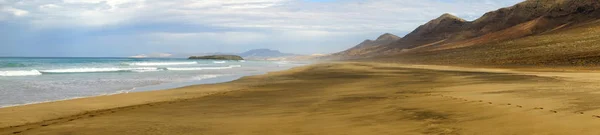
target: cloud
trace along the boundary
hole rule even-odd
[[[124,55],[147,54],[159,51],[167,46],[178,47],[170,50],[171,52],[197,50],[206,51],[233,50],[259,48],[275,48],[283,51],[309,53],[317,52],[324,53],[339,51],[367,38],[372,38],[387,32],[403,35],[411,31],[418,26],[444,13],[451,13],[467,20],[472,20],[491,10],[515,4],[522,0],[368,0],[320,1],[294,0],[130,0],[44,0],[10,1],[0,0],[0,23],[12,23],[19,26],[10,28],[14,31],[1,31],[0,35],[10,35],[15,31],[22,32],[18,37],[0,37],[0,40],[22,41],[36,41],[50,45],[70,47],[75,45],[77,49],[93,49],[114,47],[118,44],[128,44],[123,46],[135,46],[140,49],[134,54],[118,51],[104,53]],[[39,38],[40,33],[47,33],[59,39]],[[0,50],[0,54],[6,54],[9,50]],[[10,25],[3,25],[0,29],[5,29]],[[73,39],[68,37],[78,37]]]
[[[412,1],[406,0],[400,0],[390,1],[382,0],[364,1],[352,0],[336,2],[309,2],[290,0],[241,0],[231,1],[209,0],[199,1],[187,0],[162,1],[158,0],[64,0],[55,2],[20,2],[22,6],[35,5],[43,10],[37,10],[35,20],[37,25],[42,25],[46,22],[52,25],[85,25],[94,26],[117,25],[125,23],[148,22],[177,23],[185,23],[220,27],[263,28],[279,30],[302,29],[320,30],[324,29],[339,30],[367,30],[396,29],[408,29],[446,12],[451,12],[468,20],[474,19],[487,11],[509,5],[504,3],[515,4],[516,0],[503,1],[497,0],[490,0],[478,2],[470,0],[458,0],[451,2],[435,0]],[[28,11],[11,8],[15,15],[26,15]]]
[[[156,33],[150,33],[147,35],[149,39],[153,39],[156,42],[160,42],[171,43],[184,41],[188,42],[197,41],[201,41],[220,42],[215,45],[231,45],[244,44],[251,43],[256,41],[269,40],[268,36],[258,32],[209,32],[187,33],[173,33],[160,32]],[[201,42],[197,44],[201,44],[205,42]]]
[[[42,5],[38,7],[43,10],[44,9],[51,9],[60,8],[60,6],[53,4],[44,4],[46,5]]]
[[[28,11],[20,9],[15,8],[8,6],[4,7],[1,7],[1,10],[4,12],[9,13],[13,15],[18,17],[28,15],[29,13]]]

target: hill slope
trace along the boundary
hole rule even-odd
[[[452,63],[469,62],[504,64],[538,64],[542,63],[552,65],[565,64],[567,58],[579,57],[583,51],[589,53],[600,49],[594,47],[594,44],[587,44],[592,40],[589,34],[600,34],[594,32],[598,25],[597,21],[600,17],[600,1],[594,0],[527,0],[513,6],[486,13],[480,18],[469,22],[449,14],[445,14],[419,27],[404,37],[392,43],[377,46],[365,51],[359,56],[349,56],[343,58],[368,58],[372,57],[392,59],[403,59],[399,61],[425,62],[430,61],[436,63]],[[344,52],[354,51],[355,47]],[[563,46],[567,44],[572,46]],[[544,45],[548,47],[539,47]],[[593,48],[597,50],[588,50]],[[513,50],[505,50],[509,48]]]
[[[376,60],[388,62],[397,62],[421,64],[465,65],[479,65],[502,66],[600,66],[600,21],[594,21],[567,29],[559,30],[547,33],[501,42],[496,42],[476,45],[451,49],[447,49],[423,51],[419,51],[388,56],[383,56],[368,58],[370,60]]]
[[[329,57],[334,58],[341,58],[339,59],[346,58],[359,58],[363,56],[368,55],[372,52],[380,51],[378,49],[382,48],[381,47],[381,46],[390,44],[399,40],[403,38],[394,35],[389,33],[385,33],[377,38],[376,40],[372,40],[368,39],[353,47],[344,51],[330,55]]]

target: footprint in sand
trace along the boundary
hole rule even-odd
[[[506,104],[509,105],[513,105],[510,103]]]
[[[598,115],[593,115],[593,117],[600,118],[600,116]]]
[[[494,104],[492,102],[488,102],[488,104]]]
[[[558,111],[553,110],[549,110],[551,111],[549,112],[558,113]]]
[[[574,113],[580,114],[584,114],[584,112],[576,112]]]
[[[523,106],[517,105],[517,107],[522,108],[523,108]]]
[[[543,110],[545,108],[539,107],[535,107],[537,108],[533,108],[536,109]]]

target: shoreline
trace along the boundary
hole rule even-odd
[[[102,93],[98,93],[94,94],[71,97],[62,98],[58,99],[22,101],[25,103],[9,104],[0,104],[0,109],[5,108],[19,106],[36,104],[52,102],[70,100],[84,98],[89,98],[101,96],[105,96],[121,94],[134,92],[138,92],[153,91],[174,89],[184,87],[196,85],[210,84],[228,82],[233,81],[246,76],[252,76],[256,75],[267,74],[268,72],[272,72],[281,71],[289,69],[290,68],[281,68],[283,69],[271,70],[259,71],[247,72],[236,74],[228,73],[230,74],[206,74],[205,78],[194,80],[181,81],[177,82],[173,82],[161,83],[143,86],[136,86],[136,87],[117,90],[110,90],[114,92]]]
[[[518,133],[524,134],[541,132],[548,133],[576,133],[582,129],[592,129],[600,124],[593,116],[600,114],[600,110],[586,107],[597,100],[582,98],[581,91],[564,94],[563,88],[554,86],[570,86],[591,94],[599,91],[580,84],[600,79],[600,75],[594,74],[586,76],[570,72],[536,72],[505,69],[469,68],[460,67],[379,63],[333,62],[308,65],[260,75],[246,76],[230,82],[196,85],[173,89],[130,93],[62,101],[5,108],[0,108],[0,133],[47,133],[54,132],[58,134],[73,133],[120,133],[143,134],[150,131],[139,131],[140,128],[156,127],[167,133],[211,133],[215,134],[238,133],[250,133],[259,134],[267,132],[254,132],[254,130],[264,130],[270,133],[300,133],[304,131],[320,134],[332,134],[346,131],[357,134],[371,133],[369,121],[376,121],[379,130],[388,131],[383,133],[457,133],[469,131],[468,133],[485,133],[490,130],[498,130],[495,124],[505,124],[497,134]],[[551,130],[528,129],[520,125],[530,123],[544,123],[543,127]],[[197,131],[190,131],[173,128],[178,126],[207,127]],[[573,123],[586,123],[561,127],[564,122]],[[125,127],[114,127],[113,122],[124,123]],[[315,124],[315,126],[303,125],[304,121]],[[548,89],[543,91],[532,91],[528,89]],[[269,125],[277,127],[273,129],[264,127]],[[169,122],[157,125],[148,124],[165,122]],[[428,123],[437,125],[427,128]],[[585,130],[597,134],[596,130]],[[558,130],[567,128],[577,130]],[[574,103],[574,99],[582,100]],[[588,80],[591,76],[596,79]],[[213,125],[227,125],[217,127]]]
[[[230,83],[228,82],[222,82],[206,84],[200,84],[168,89],[123,93],[111,94],[85,97],[81,97],[69,99],[50,101],[4,107],[0,108],[0,116],[9,116],[15,112],[22,111],[26,111],[32,109],[39,110],[35,108],[46,108],[46,106],[51,106],[69,104],[74,104],[70,106],[60,106],[63,108],[56,109],[46,114],[42,113],[38,113],[34,115],[26,116],[25,117],[31,118],[19,121],[10,121],[13,123],[4,122],[0,123],[0,129],[13,127],[17,127],[25,125],[55,120],[68,117],[76,116],[93,112],[101,112],[114,109],[125,108],[165,102],[175,102],[188,99],[201,97],[204,96],[221,92],[225,92],[228,90],[209,90],[202,92],[189,92],[184,90],[191,87],[195,87],[209,85],[216,85],[222,83]],[[108,101],[115,98],[120,99],[125,102],[121,102],[113,104],[103,104],[89,108],[79,109],[76,107],[81,106],[85,106],[86,103],[91,103],[97,101]],[[142,99],[134,101],[122,100],[129,97],[143,98],[163,95],[158,93],[166,93],[174,95],[193,93],[196,95],[166,97],[160,96],[161,98]],[[56,110],[71,110],[64,112],[60,111],[56,112]],[[52,115],[52,113],[56,114],[65,113],[62,115]],[[40,109],[44,111],[47,109]],[[36,118],[32,118],[30,117],[38,117]]]
[[[0,108],[64,100],[132,92],[169,89],[193,85],[211,83],[230,81],[246,75],[262,74],[271,71],[284,70],[290,67],[297,66],[292,64],[279,64],[269,61],[228,61],[218,64],[211,60],[164,59],[128,59],[82,58],[78,59],[58,58],[42,58],[36,59],[30,58],[18,59],[0,59],[10,64],[3,65],[0,74]],[[42,75],[28,76],[20,71],[28,72],[31,70],[37,70],[45,73]],[[206,79],[215,77],[228,79],[217,79],[218,81],[205,81]],[[309,62],[299,61],[293,63],[307,63]]]
[[[42,106],[56,104],[61,104],[64,102],[70,102],[75,103],[80,101],[78,100],[92,100],[101,101],[107,98],[116,97],[139,96],[154,95],[158,93],[169,93],[173,94],[194,93],[190,91],[186,91],[186,89],[192,89],[196,87],[215,85],[237,81],[246,77],[266,75],[277,72],[281,72],[294,69],[295,68],[307,66],[308,65],[304,65],[281,70],[269,71],[258,73],[239,75],[231,75],[224,78],[211,78],[204,80],[200,83],[194,81],[188,82],[179,82],[175,83],[176,87],[166,88],[162,84],[150,86],[138,87],[145,89],[143,91],[123,92],[83,97],[77,97],[65,99],[30,103],[0,107],[0,116],[9,116],[6,110],[13,110],[11,112],[18,111],[24,107],[26,111],[30,107],[35,108],[38,106]],[[175,102],[183,100],[205,96],[222,92],[226,92],[229,90],[210,90],[205,92],[195,93],[200,95],[182,98],[175,96],[174,100],[167,97],[165,99],[150,99],[143,102],[117,103],[121,105],[110,105],[110,107],[104,107],[89,109],[84,109],[72,112],[68,112],[67,114],[58,116],[44,116],[44,114],[38,116],[44,119],[36,119],[13,122],[14,124],[6,122],[0,122],[0,129],[9,128],[49,121],[57,120],[68,117],[77,116],[82,114],[86,114],[90,112],[102,112],[108,110],[138,106],[141,106],[151,104],[167,102]],[[161,89],[154,86],[162,87]],[[0,121],[4,120],[0,117]],[[185,84],[187,85],[180,85]]]
[[[77,102],[72,100],[85,99],[98,98],[110,96],[118,96],[133,93],[141,93],[161,91],[167,91],[181,89],[188,87],[207,85],[226,83],[228,83],[239,80],[245,77],[259,76],[271,74],[271,73],[284,72],[291,70],[295,68],[305,68],[317,65],[319,64],[310,64],[306,65],[297,67],[293,67],[289,69],[276,71],[266,72],[261,74],[245,75],[235,75],[234,79],[227,79],[227,81],[220,81],[204,83],[191,84],[193,82],[186,82],[190,85],[185,85],[176,87],[159,89],[153,88],[146,89],[142,91],[130,91],[137,89],[135,88],[131,89],[127,92],[122,92],[122,90],[117,93],[99,95],[83,97],[76,97],[64,99],[57,100],[36,102],[16,105],[2,106],[0,107],[0,111],[3,109],[10,109],[14,107],[19,107],[37,105],[59,102]],[[371,62],[372,64],[393,65],[406,68],[422,69],[437,70],[449,70],[447,68],[452,68],[448,71],[465,71],[471,69],[476,69],[478,68],[468,67],[449,66],[437,65],[420,65],[402,64],[394,63],[390,64],[386,64],[375,62]],[[481,72],[510,72],[510,69],[492,68],[479,68]],[[153,102],[141,104],[134,104],[122,106],[125,107],[129,107],[133,106],[150,104],[154,103],[169,102],[174,102],[172,101],[156,101],[158,102]],[[139,87],[140,88],[152,87],[156,86],[160,87],[165,84],[160,84],[156,85]],[[115,109],[117,108],[106,108],[99,110],[89,110],[92,111],[99,111]],[[329,62],[332,63],[358,63],[356,62]],[[210,78],[206,80],[215,79],[219,79],[217,78]],[[0,129],[3,128],[7,128],[0,125]],[[182,99],[178,99],[173,101],[183,100]],[[177,82],[180,83],[187,83],[185,82]],[[193,98],[198,98],[197,96]]]
[[[221,76],[213,78],[207,78],[203,80],[190,81],[184,82],[176,82],[159,84],[146,86],[135,87],[130,89],[124,90],[120,90],[112,93],[108,93],[97,95],[86,96],[76,97],[72,97],[61,99],[55,100],[41,101],[37,101],[28,103],[20,104],[4,105],[0,106],[0,109],[5,108],[37,104],[54,102],[63,101],[86,98],[91,98],[105,96],[109,96],[114,95],[131,93],[138,92],[144,92],[155,91],[175,89],[183,87],[198,85],[209,84],[223,83],[236,80],[240,78],[246,76],[244,75],[228,75],[230,76],[224,75],[226,76]],[[224,78],[219,78],[219,77],[223,77]]]

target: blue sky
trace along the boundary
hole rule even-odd
[[[374,38],[383,33],[391,33],[402,36],[422,24],[444,13],[450,13],[469,20],[474,20],[486,12],[515,4],[522,0],[0,0],[0,56],[35,56],[80,57],[132,56],[141,54],[152,55],[165,53],[176,54],[194,54],[210,52],[242,52],[250,49],[263,48],[277,49],[286,52],[303,54],[328,53],[340,51],[350,47],[365,39]]]

